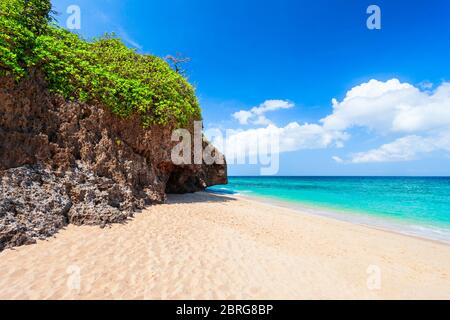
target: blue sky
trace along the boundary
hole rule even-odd
[[[189,80],[195,84],[202,107],[206,128],[227,128],[247,130],[266,128],[268,124],[241,123],[232,115],[242,110],[247,112],[256,106],[263,106],[265,101],[278,100],[293,104],[291,108],[282,108],[263,114],[274,128],[281,129],[294,122],[300,126],[294,130],[283,130],[294,134],[293,139],[311,139],[315,141],[326,135],[331,140],[320,144],[310,142],[290,145],[280,158],[280,175],[450,175],[450,134],[449,123],[438,121],[440,112],[450,106],[445,82],[450,80],[450,2],[443,0],[426,1],[382,0],[248,1],[177,0],[173,1],[115,0],[55,0],[53,4],[60,24],[65,25],[67,6],[74,4],[80,6],[82,23],[79,33],[88,38],[98,36],[105,32],[115,31],[127,44],[141,52],[163,56],[180,52],[193,60],[188,67]],[[370,30],[366,27],[367,7],[376,3],[381,9],[381,30]],[[254,165],[231,165],[229,173],[233,175],[259,175],[259,167]],[[337,127],[320,121],[329,115],[347,125]],[[316,125],[317,135],[304,137],[305,123]],[[362,117],[358,108],[370,108],[380,109],[380,115],[367,111]],[[362,84],[360,91],[344,100],[348,91]],[[410,106],[408,115],[398,108],[402,105]],[[341,111],[333,113],[333,97]],[[370,117],[378,119],[377,125],[371,125]],[[345,139],[336,137],[336,132],[347,135]],[[429,148],[423,145],[429,142],[435,147]],[[399,83],[387,81],[394,78],[399,79]],[[409,114],[419,114],[412,121]],[[406,116],[408,122],[399,124]],[[369,84],[371,78],[379,81]]]

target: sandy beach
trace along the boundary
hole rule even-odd
[[[450,299],[450,245],[402,235],[318,216],[302,214],[291,209],[272,206],[247,199],[203,193],[191,195],[171,195],[167,204],[151,206],[126,223],[105,228],[68,226],[53,238],[40,241],[36,244],[3,251],[0,255],[0,299],[6,299],[384,299]]]

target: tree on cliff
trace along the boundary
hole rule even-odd
[[[18,80],[26,76],[32,70],[38,70],[44,74],[50,90],[67,99],[107,106],[117,116],[125,118],[137,113],[141,118],[143,126],[171,123],[180,126],[187,124],[191,120],[201,118],[201,113],[194,89],[182,75],[175,71],[162,59],[151,55],[139,54],[133,49],[127,47],[113,34],[107,34],[93,41],[88,41],[52,23],[51,14],[51,4],[49,0],[1,0],[0,7],[0,75],[14,76]]]
[[[176,72],[184,76],[186,76],[186,71],[183,66],[187,63],[191,61],[192,60],[188,57],[183,56],[181,53],[177,53],[175,56],[171,55],[166,55],[165,59],[172,67]]]

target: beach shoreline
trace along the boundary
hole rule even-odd
[[[450,245],[450,238],[448,234],[446,237],[439,237],[427,232],[415,232],[410,228],[415,225],[414,223],[391,219],[388,217],[373,217],[363,212],[347,211],[339,210],[322,206],[284,200],[240,193],[228,195],[243,200],[259,202],[277,208],[289,209],[293,211],[297,214],[318,216],[358,225],[364,227],[376,229],[381,231],[388,232],[414,238],[443,244]],[[428,231],[433,229],[437,231],[437,227],[433,226]],[[222,195],[212,191],[211,194]]]
[[[170,195],[167,203],[148,207],[124,224],[112,225],[106,228],[70,225],[52,238],[40,241],[36,244],[7,250],[0,253],[0,299],[450,299],[450,245],[311,214],[299,214],[296,210],[270,205],[240,196],[220,195],[202,192],[188,195]]]

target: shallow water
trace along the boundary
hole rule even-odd
[[[303,209],[309,209],[313,212],[361,223],[386,227],[404,233],[423,236],[428,238],[450,242],[450,178],[446,177],[229,177],[229,185],[212,187],[209,191],[223,193],[235,193],[262,198],[266,200],[281,201],[292,206],[297,206]]]

